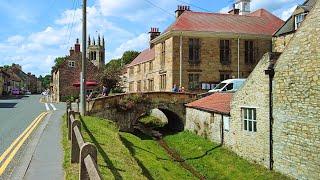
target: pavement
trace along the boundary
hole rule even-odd
[[[59,104],[55,103],[41,103],[39,102],[41,96],[33,95],[32,96],[14,99],[0,99],[0,121],[1,125],[0,130],[0,154],[6,154],[2,152],[7,152],[11,144],[13,144],[19,135],[24,133],[33,123],[37,124],[34,129],[30,130],[31,133],[22,137],[27,137],[20,148],[16,144],[14,147],[0,164],[0,179],[25,179],[29,180],[46,179],[53,180],[60,179],[64,179],[63,165],[63,151],[61,141],[61,118],[65,111],[65,106],[63,103]],[[1,174],[1,170],[8,158],[10,161],[3,174]],[[13,155],[12,161],[9,157]],[[12,153],[17,149],[16,154]],[[23,140],[19,140],[18,144]]]

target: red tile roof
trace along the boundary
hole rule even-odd
[[[138,64],[152,60],[155,58],[155,51],[154,46],[151,50],[150,48],[143,51],[130,63],[127,67],[133,66]]]
[[[267,11],[263,9],[260,9],[247,15],[238,15],[215,13],[210,13],[198,12],[186,11],[165,31],[194,31],[205,32],[228,33],[250,34],[257,35],[271,35],[284,24],[284,21]]]
[[[225,114],[229,114],[231,109],[230,104],[232,99],[233,93],[214,93],[214,94],[190,103],[185,106],[198,109],[202,109],[207,111],[220,113]]]

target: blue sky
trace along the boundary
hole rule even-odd
[[[76,37],[81,38],[81,8],[82,0],[1,0],[0,7],[0,19],[1,23],[0,34],[0,66],[7,64],[17,63],[20,64],[25,72],[31,72],[37,75],[42,75],[49,74],[55,58],[61,56],[67,55],[69,48],[74,44]],[[226,12],[232,4],[234,0],[88,0],[88,34],[97,36],[99,33],[105,36],[106,44],[106,61],[115,58],[120,57],[125,50],[136,50],[141,51],[148,46],[148,30],[152,27],[159,27],[162,31],[175,20],[174,13],[177,5],[191,5],[191,9],[195,11]],[[297,4],[303,3],[303,0],[252,0],[251,9],[254,10],[261,8],[265,8],[279,17],[286,20],[294,9]]]

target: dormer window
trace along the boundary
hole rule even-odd
[[[301,24],[305,18],[305,15],[306,17],[307,13],[301,13],[303,14],[299,14],[295,16],[295,30],[297,30],[301,25]]]
[[[69,61],[68,64],[68,66],[73,68],[74,66],[75,68],[75,61]]]

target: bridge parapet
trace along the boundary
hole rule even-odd
[[[184,105],[196,99],[196,94],[190,93],[159,92],[147,92],[145,93],[131,93],[121,94],[99,98],[94,99],[88,102],[88,114],[96,116],[113,120],[117,122],[121,130],[127,131],[131,131],[133,126],[141,115],[146,114],[153,109],[158,109],[172,113],[176,114],[180,117],[181,121],[185,122],[185,109]]]

